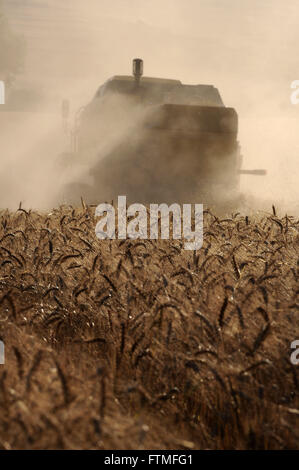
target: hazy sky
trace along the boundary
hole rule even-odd
[[[299,4],[297,0],[163,0],[4,0],[11,21],[15,28],[23,32],[28,44],[26,73],[38,76],[59,76],[65,79],[89,79],[100,82],[111,75],[118,73],[131,73],[131,59],[135,56],[142,56],[145,61],[145,70],[148,75],[168,76],[192,83],[214,83],[221,88],[225,101],[238,105],[245,110],[252,107],[256,95],[268,102],[269,106],[288,107],[289,83],[297,77],[298,63],[296,47],[299,41]]]

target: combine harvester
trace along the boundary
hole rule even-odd
[[[235,204],[241,197],[239,187],[241,174],[266,175],[265,170],[242,170],[240,148],[237,138],[238,132],[238,116],[233,108],[225,107],[218,90],[213,85],[185,85],[176,80],[143,77],[143,61],[136,58],[133,62],[133,76],[115,76],[104,83],[98,90],[92,101],[78,112],[72,132],[72,149],[60,161],[68,167],[86,168],[85,183],[83,175],[64,189],[62,197],[65,203],[77,203],[81,196],[87,203],[95,204],[116,199],[118,195],[126,195],[128,202],[153,203],[202,203],[214,206],[228,202]]]

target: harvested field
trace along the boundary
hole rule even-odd
[[[0,338],[5,342],[6,363],[0,367],[0,449],[284,449],[299,448],[299,367],[290,362],[290,343],[299,338],[298,317],[298,282],[299,222],[293,217],[277,217],[275,213],[246,217],[236,214],[223,219],[205,211],[204,246],[197,252],[184,251],[182,241],[121,240],[99,241],[95,236],[94,207],[62,207],[47,215],[21,209],[14,213],[2,210],[0,218]]]

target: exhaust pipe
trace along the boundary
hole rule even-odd
[[[254,170],[239,170],[238,173],[244,175],[254,175],[263,176],[267,175],[267,171],[263,169],[256,169]]]
[[[139,85],[141,78],[143,74],[143,60],[138,58],[137,58],[133,60],[133,75],[137,84]]]

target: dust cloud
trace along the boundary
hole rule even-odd
[[[226,105],[234,107],[239,115],[239,138],[244,158],[243,169],[265,168],[269,171],[266,177],[242,176],[241,189],[257,208],[270,209],[273,202],[282,211],[293,212],[298,209],[299,191],[299,143],[298,132],[299,106],[290,104],[291,82],[298,78],[297,47],[299,39],[297,23],[299,4],[294,0],[283,3],[279,0],[188,0],[150,0],[63,0],[2,0],[2,7],[12,30],[23,38],[26,47],[23,70],[17,74],[10,92],[12,97],[17,94],[20,108],[0,113],[1,161],[1,207],[16,208],[21,200],[26,207],[49,207],[63,186],[71,181],[74,176],[72,170],[62,171],[57,162],[60,154],[70,149],[70,134],[63,132],[60,112],[62,99],[69,99],[71,104],[70,124],[74,119],[77,110],[89,102],[100,85],[109,77],[118,74],[131,74],[131,62],[133,57],[142,57],[145,62],[145,75],[179,79],[183,82],[193,84],[201,83],[214,84],[219,90]],[[34,112],[30,107],[30,99],[33,95],[35,100]],[[26,106],[21,102],[26,94]]]

